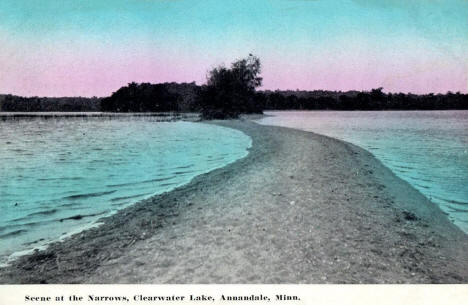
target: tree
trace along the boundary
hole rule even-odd
[[[201,107],[202,118],[207,119],[217,119],[236,118],[242,113],[262,113],[262,109],[260,103],[256,103],[256,99],[255,89],[261,85],[262,79],[259,75],[261,71],[261,64],[259,58],[251,54],[247,58],[236,61],[232,63],[230,68],[220,66],[211,70],[208,74],[207,79],[207,83],[200,92],[199,97],[199,103]]]
[[[116,91],[109,97],[102,99],[101,104],[101,109],[104,111],[119,112],[158,112],[177,111],[179,102],[181,98],[179,94],[169,91],[166,84],[157,84],[143,83],[139,84],[132,82]]]

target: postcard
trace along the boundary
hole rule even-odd
[[[0,8],[0,304],[232,303],[339,304],[461,304],[468,299],[468,104],[468,2],[464,0],[433,1],[411,0],[239,0],[235,1],[153,0],[2,0]]]

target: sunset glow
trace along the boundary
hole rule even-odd
[[[2,0],[0,6],[0,92],[31,96],[106,96],[129,82],[191,82],[204,83],[206,71],[216,65],[227,64],[252,52],[261,58],[263,66],[264,89],[345,90],[368,90],[382,86],[386,92],[408,92],[419,93],[457,91],[468,93],[468,1],[460,0],[403,1],[319,0],[194,1],[186,0],[61,0]]]

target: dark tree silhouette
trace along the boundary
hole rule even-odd
[[[193,83],[188,84],[186,83],[179,84],[173,83],[167,83],[157,84],[143,83],[139,84],[132,82],[116,91],[109,97],[102,99],[101,106],[101,111],[118,112],[151,112],[198,111],[195,102],[199,87]]]
[[[178,101],[180,97],[178,94],[169,92],[165,85],[161,84],[157,84],[155,85],[147,83],[138,84],[134,82],[128,84],[128,86],[121,88],[109,97],[102,99],[101,106],[102,111],[121,112],[159,112],[178,111]]]
[[[239,60],[231,64],[230,69],[222,66],[213,69],[208,73],[207,84],[203,86],[198,97],[198,102],[201,107],[202,118],[207,119],[217,119],[236,118],[242,113],[262,113],[262,108],[265,104],[258,101],[259,99],[263,101],[265,96],[256,95],[255,89],[261,85],[262,79],[259,75],[261,71],[261,64],[259,58],[251,54],[247,58]]]
[[[422,95],[397,93],[384,93],[382,88],[373,89],[369,92],[361,91],[336,92],[332,91],[265,91],[256,93],[264,95],[263,104],[259,106],[266,110],[450,110],[464,110],[468,109],[468,94],[454,93],[449,92],[446,94],[426,94]]]
[[[23,111],[27,112],[44,111],[100,111],[123,112],[166,112],[170,111],[193,112],[201,112],[202,118],[209,119],[237,118],[241,113],[262,113],[262,110],[443,110],[455,109],[460,110],[468,109],[468,94],[447,92],[447,94],[426,94],[422,95],[397,93],[384,93],[382,88],[373,89],[369,91],[301,91],[297,90],[255,91],[262,83],[262,79],[259,75],[261,71],[261,64],[259,58],[250,53],[247,58],[236,61],[228,68],[222,66],[215,68],[208,72],[206,85],[201,87],[193,83],[164,83],[156,84],[144,83],[140,84],[133,82],[113,93],[110,97],[102,98],[62,97],[58,98],[42,97],[23,97],[11,95],[0,95],[0,111]]]
[[[259,112],[263,109],[268,110],[395,110],[459,110],[468,109],[468,94],[454,93],[421,95],[397,93],[384,93],[380,87],[369,92],[350,91],[346,92],[322,91],[261,91],[247,90],[242,95],[243,90],[223,91],[218,90],[226,87],[222,84],[231,82],[223,80],[220,84],[200,87],[194,83],[134,84],[121,88],[110,97],[106,98],[61,97],[57,98],[45,97],[23,97],[11,95],[0,95],[0,111],[19,111],[26,112],[49,111],[104,111],[119,112],[164,111],[200,112],[204,110],[207,117],[234,117],[243,112]],[[225,115],[226,110],[229,115]]]
[[[77,112],[96,111],[100,111],[100,105],[101,103],[100,98],[94,97],[90,98],[80,97],[23,97],[11,95],[0,95],[0,111],[11,112],[36,112],[40,111],[47,112]]]

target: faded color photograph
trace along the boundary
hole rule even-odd
[[[468,284],[468,1],[462,0],[90,0],[0,0],[0,284],[453,284]]]

